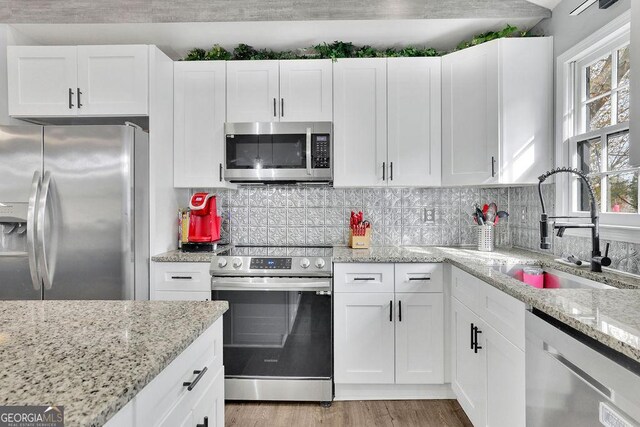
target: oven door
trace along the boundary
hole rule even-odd
[[[229,309],[224,315],[223,356],[225,368],[225,397],[229,400],[291,400],[332,401],[332,308],[330,279],[258,278],[214,278],[212,280],[212,299],[229,301]],[[239,284],[243,279],[247,283]]]

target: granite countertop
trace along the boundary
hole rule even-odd
[[[151,261],[156,262],[203,262],[210,263],[213,257],[219,253],[229,249],[228,245],[218,247],[215,251],[197,252],[186,252],[178,249],[156,255],[151,257]]]
[[[66,426],[101,426],[123,407],[228,309],[228,302],[222,301],[182,302],[178,301],[0,301],[0,405],[64,405]]]
[[[588,269],[574,267],[556,262],[552,256],[519,249],[504,249],[493,252],[482,252],[469,248],[443,247],[377,247],[366,250],[343,247],[334,247],[333,261],[338,263],[349,262],[447,262],[465,271],[516,298],[640,363],[640,277],[612,272],[594,273]],[[616,289],[535,289],[491,267],[505,264],[532,264],[559,270],[613,286]]]

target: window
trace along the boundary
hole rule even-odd
[[[600,42],[597,48],[588,48],[568,63],[568,69],[573,74],[569,79],[573,107],[569,143],[569,163],[587,174],[594,189],[601,214],[603,224],[640,226],[640,219],[638,201],[638,176],[640,169],[629,166],[629,86],[631,72],[628,25],[627,30],[617,34],[605,43]],[[570,198],[568,212],[576,215],[589,210],[589,195],[585,184],[576,176],[568,179]]]

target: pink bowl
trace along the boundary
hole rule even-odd
[[[535,288],[541,289],[544,288],[544,273],[541,271],[529,271],[528,272],[526,268],[523,272],[523,282]]]

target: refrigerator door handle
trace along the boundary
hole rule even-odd
[[[33,288],[37,291],[41,289],[42,282],[39,276],[36,249],[36,213],[40,190],[41,182],[41,175],[39,171],[35,171],[33,176],[27,214],[27,248],[29,267]]]
[[[54,270],[54,265],[48,265],[47,249],[45,239],[45,216],[48,211],[48,201],[50,197],[51,181],[51,176],[50,172],[45,172],[43,180],[42,187],[39,198],[36,231],[37,229],[37,245],[39,248],[39,257],[38,264],[42,280],[45,290],[52,289]],[[50,250],[51,259],[55,260],[55,253],[56,243],[54,238]],[[56,224],[54,219],[51,225],[55,235]]]

